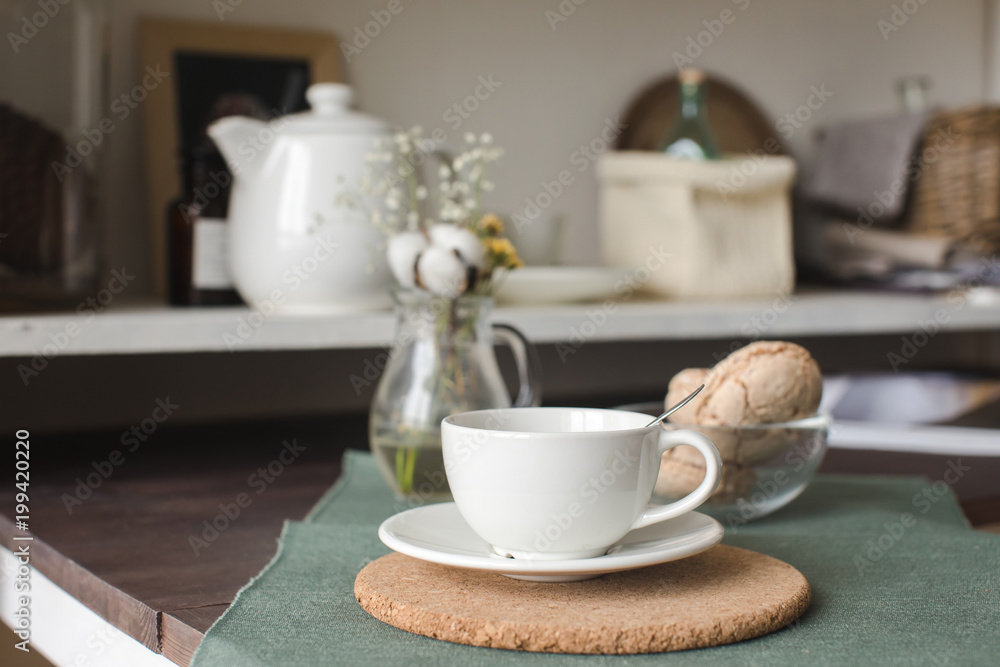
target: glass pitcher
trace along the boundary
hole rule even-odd
[[[397,329],[390,356],[378,385],[370,412],[369,433],[371,448],[382,474],[399,498],[421,503],[451,499],[441,451],[441,420],[451,414],[478,409],[537,406],[541,399],[539,366],[534,349],[514,327],[491,324],[492,299],[472,295],[449,299],[423,293],[399,291],[394,294],[397,304]],[[520,385],[516,398],[512,401],[500,372],[494,352],[494,342],[505,344],[511,348],[516,363]]]

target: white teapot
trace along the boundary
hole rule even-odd
[[[376,118],[349,110],[353,91],[344,84],[323,83],[311,85],[305,96],[313,109],[266,122],[245,117],[226,117],[212,124],[207,130],[228,162],[234,177],[229,206],[230,262],[235,287],[251,307],[269,306],[283,312],[327,312],[379,309],[391,305],[387,290],[391,280],[385,257],[385,236],[362,216],[337,203],[337,194],[349,189],[358,193],[366,155],[373,150],[376,138],[388,136],[388,126]]]

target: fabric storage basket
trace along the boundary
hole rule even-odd
[[[921,151],[912,166],[913,172],[917,177],[906,224],[907,230],[969,242],[982,251],[994,252],[1000,248],[1000,107],[976,106],[936,114],[924,128]]]
[[[600,215],[604,264],[617,266],[650,268],[644,290],[675,298],[714,298],[748,296],[765,296],[789,292],[795,287],[790,192],[796,169],[793,159],[779,156],[756,156],[707,162],[680,161],[657,153],[625,151],[604,154],[596,167],[601,188]],[[648,260],[658,252],[670,253],[670,258],[652,268]]]

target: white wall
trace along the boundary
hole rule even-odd
[[[824,85],[834,96],[789,142],[799,156],[808,156],[812,130],[824,122],[854,116],[892,112],[897,107],[893,82],[902,75],[927,74],[934,80],[933,99],[952,106],[982,99],[987,75],[983,0],[907,0],[920,9],[885,40],[878,26],[879,19],[890,20],[895,0],[832,2],[821,0],[634,0],[627,2],[587,0],[553,30],[545,11],[558,11],[560,1],[520,2],[402,0],[403,10],[346,68],[364,109],[398,124],[441,127],[456,137],[467,130],[492,132],[509,153],[494,172],[498,186],[491,203],[501,213],[521,211],[525,198],[540,193],[541,182],[572,166],[569,157],[582,144],[590,142],[644,84],[674,68],[672,54],[728,8],[736,18],[704,51],[695,64],[727,77],[752,94],[775,121],[804,102],[812,85]],[[106,254],[109,265],[136,267],[141,277],[132,295],[150,289],[148,219],[144,199],[141,116],[135,114],[117,128],[108,147],[103,195],[106,214]],[[348,38],[389,0],[243,0],[224,21],[328,29]],[[161,15],[214,22],[220,20],[209,0],[112,0],[114,58],[109,87],[110,98],[132,87],[146,63],[136,62],[134,25],[140,15]],[[578,262],[597,258],[596,184],[589,169],[545,213],[566,215],[571,225],[566,258]],[[473,92],[481,75],[490,75],[502,85],[456,133],[442,117],[449,107]]]

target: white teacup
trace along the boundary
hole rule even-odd
[[[649,415],[624,411],[578,408],[513,408],[459,413],[442,420],[442,438],[445,469],[457,507],[469,526],[501,556],[523,559],[575,559],[601,556],[630,531],[669,519],[693,510],[707,500],[717,488],[722,466],[718,451],[708,438],[693,431],[665,431],[659,425],[648,427]],[[689,495],[668,505],[648,507],[664,452],[681,444],[699,449],[706,461],[705,480]]]

